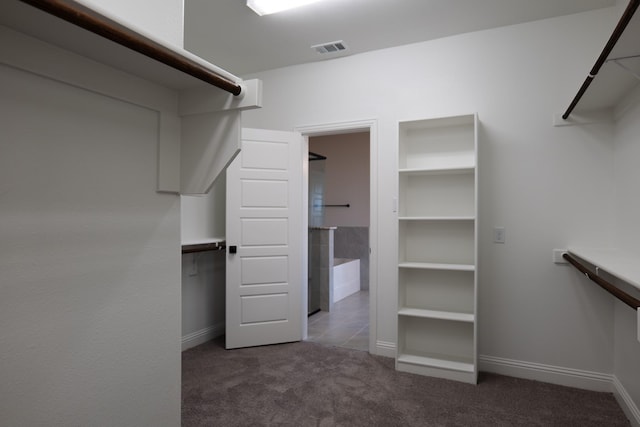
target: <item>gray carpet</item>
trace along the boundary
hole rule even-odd
[[[226,351],[219,339],[183,352],[182,383],[182,426],[474,426],[629,426],[629,422],[611,394],[593,392],[491,374],[481,374],[479,384],[475,386],[456,382],[396,372],[393,359],[370,355],[364,352],[305,342]]]

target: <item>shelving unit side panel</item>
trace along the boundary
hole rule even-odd
[[[478,259],[478,236],[479,230],[478,223],[478,202],[479,194],[478,190],[479,186],[479,170],[480,166],[479,161],[479,119],[477,114],[473,114],[474,140],[474,162],[475,166],[474,171],[474,209],[476,220],[474,226],[474,238],[473,242],[474,258],[475,271],[473,276],[474,310],[476,317],[473,326],[473,362],[475,369],[475,382],[477,382],[478,358],[478,301],[478,270],[479,266]]]
[[[399,251],[400,261],[453,264],[475,264],[475,247],[474,243],[475,223],[466,221],[439,221],[435,222],[425,221],[402,221],[399,227],[400,246]]]
[[[398,177],[398,186],[399,184],[398,193],[398,215],[399,217],[407,215],[407,202],[409,182],[410,176],[408,175],[400,174]]]
[[[400,202],[400,212],[402,216],[475,216],[475,181],[474,174],[448,174],[444,175],[411,175],[401,178],[402,188]]]
[[[401,269],[399,273],[399,303],[401,307],[412,308],[421,308],[433,310],[447,311],[474,314],[475,310],[474,285],[474,273],[462,271],[424,270]]]

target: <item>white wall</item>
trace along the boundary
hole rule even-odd
[[[613,305],[610,299],[572,279],[572,270],[551,263],[552,249],[571,243],[603,242],[611,239],[614,220],[610,206],[613,202],[612,126],[607,124],[582,127],[552,127],[552,114],[564,111],[617,21],[617,10],[602,10],[458,36],[333,60],[263,72],[253,76],[264,80],[264,108],[243,113],[244,126],[288,130],[297,126],[367,119],[378,119],[378,209],[379,231],[377,341],[396,342],[397,260],[397,224],[391,201],[397,194],[397,161],[398,121],[477,112],[480,120],[479,313],[479,352],[484,355],[596,372],[612,373]],[[492,244],[492,227],[506,227],[506,244]],[[592,204],[594,194],[599,202]]]
[[[193,253],[182,255],[182,351],[203,343],[224,334],[225,330],[225,292],[226,250]],[[193,263],[196,265],[194,274]]]
[[[158,117],[153,111],[3,66],[0,67],[0,114],[3,118],[3,130],[0,142],[0,218],[0,268],[3,277],[0,298],[0,341],[2,365],[0,396],[0,417],[2,425],[93,425],[108,421],[112,425],[179,425],[180,408],[179,307],[179,197],[156,193]]]
[[[73,425],[172,426],[180,425],[180,202],[177,194],[157,193],[159,141],[174,142],[178,136],[177,93],[36,40],[0,27],[3,54],[0,58],[0,116],[3,122],[0,137],[0,343],[0,424],[10,426],[69,426]]]
[[[369,189],[370,185],[369,176],[369,132],[364,132],[335,135],[318,136],[309,138],[309,151],[320,153],[328,159],[324,160],[325,166],[325,204],[350,204],[350,208],[336,207],[328,207],[324,209],[324,226],[345,226],[368,227],[370,214],[369,205]]]
[[[617,246],[625,250],[636,254],[640,252],[640,197],[639,193],[640,171],[638,164],[640,157],[640,85],[630,97],[634,101],[631,108],[616,122],[615,133],[614,165],[616,186],[617,238]],[[638,335],[638,313],[620,302],[615,302],[615,358],[614,373],[629,394],[633,401],[640,403],[640,370],[637,365],[640,360],[640,343],[637,339]],[[628,292],[640,299],[640,291],[629,289]]]
[[[166,42],[182,48],[184,43],[184,0],[154,0],[151,6],[148,0],[79,0],[84,4],[99,11],[104,11],[125,23],[138,28]]]
[[[183,350],[205,342],[224,333],[225,311],[225,273],[226,251],[222,251],[182,254],[182,346]],[[226,178],[224,172],[216,181],[208,194],[201,196],[181,196],[181,230],[183,243],[193,242],[205,239],[225,237]]]
[[[204,239],[225,238],[226,181],[224,172],[216,181],[207,195],[197,196],[181,196],[181,239],[183,243],[187,243]]]

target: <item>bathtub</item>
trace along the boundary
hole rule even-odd
[[[333,304],[348,296],[360,291],[360,259],[334,258],[333,271]]]

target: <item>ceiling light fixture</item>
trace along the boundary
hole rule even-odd
[[[279,12],[295,8],[319,1],[320,0],[247,0],[247,6],[253,10],[256,13],[261,16]]]

